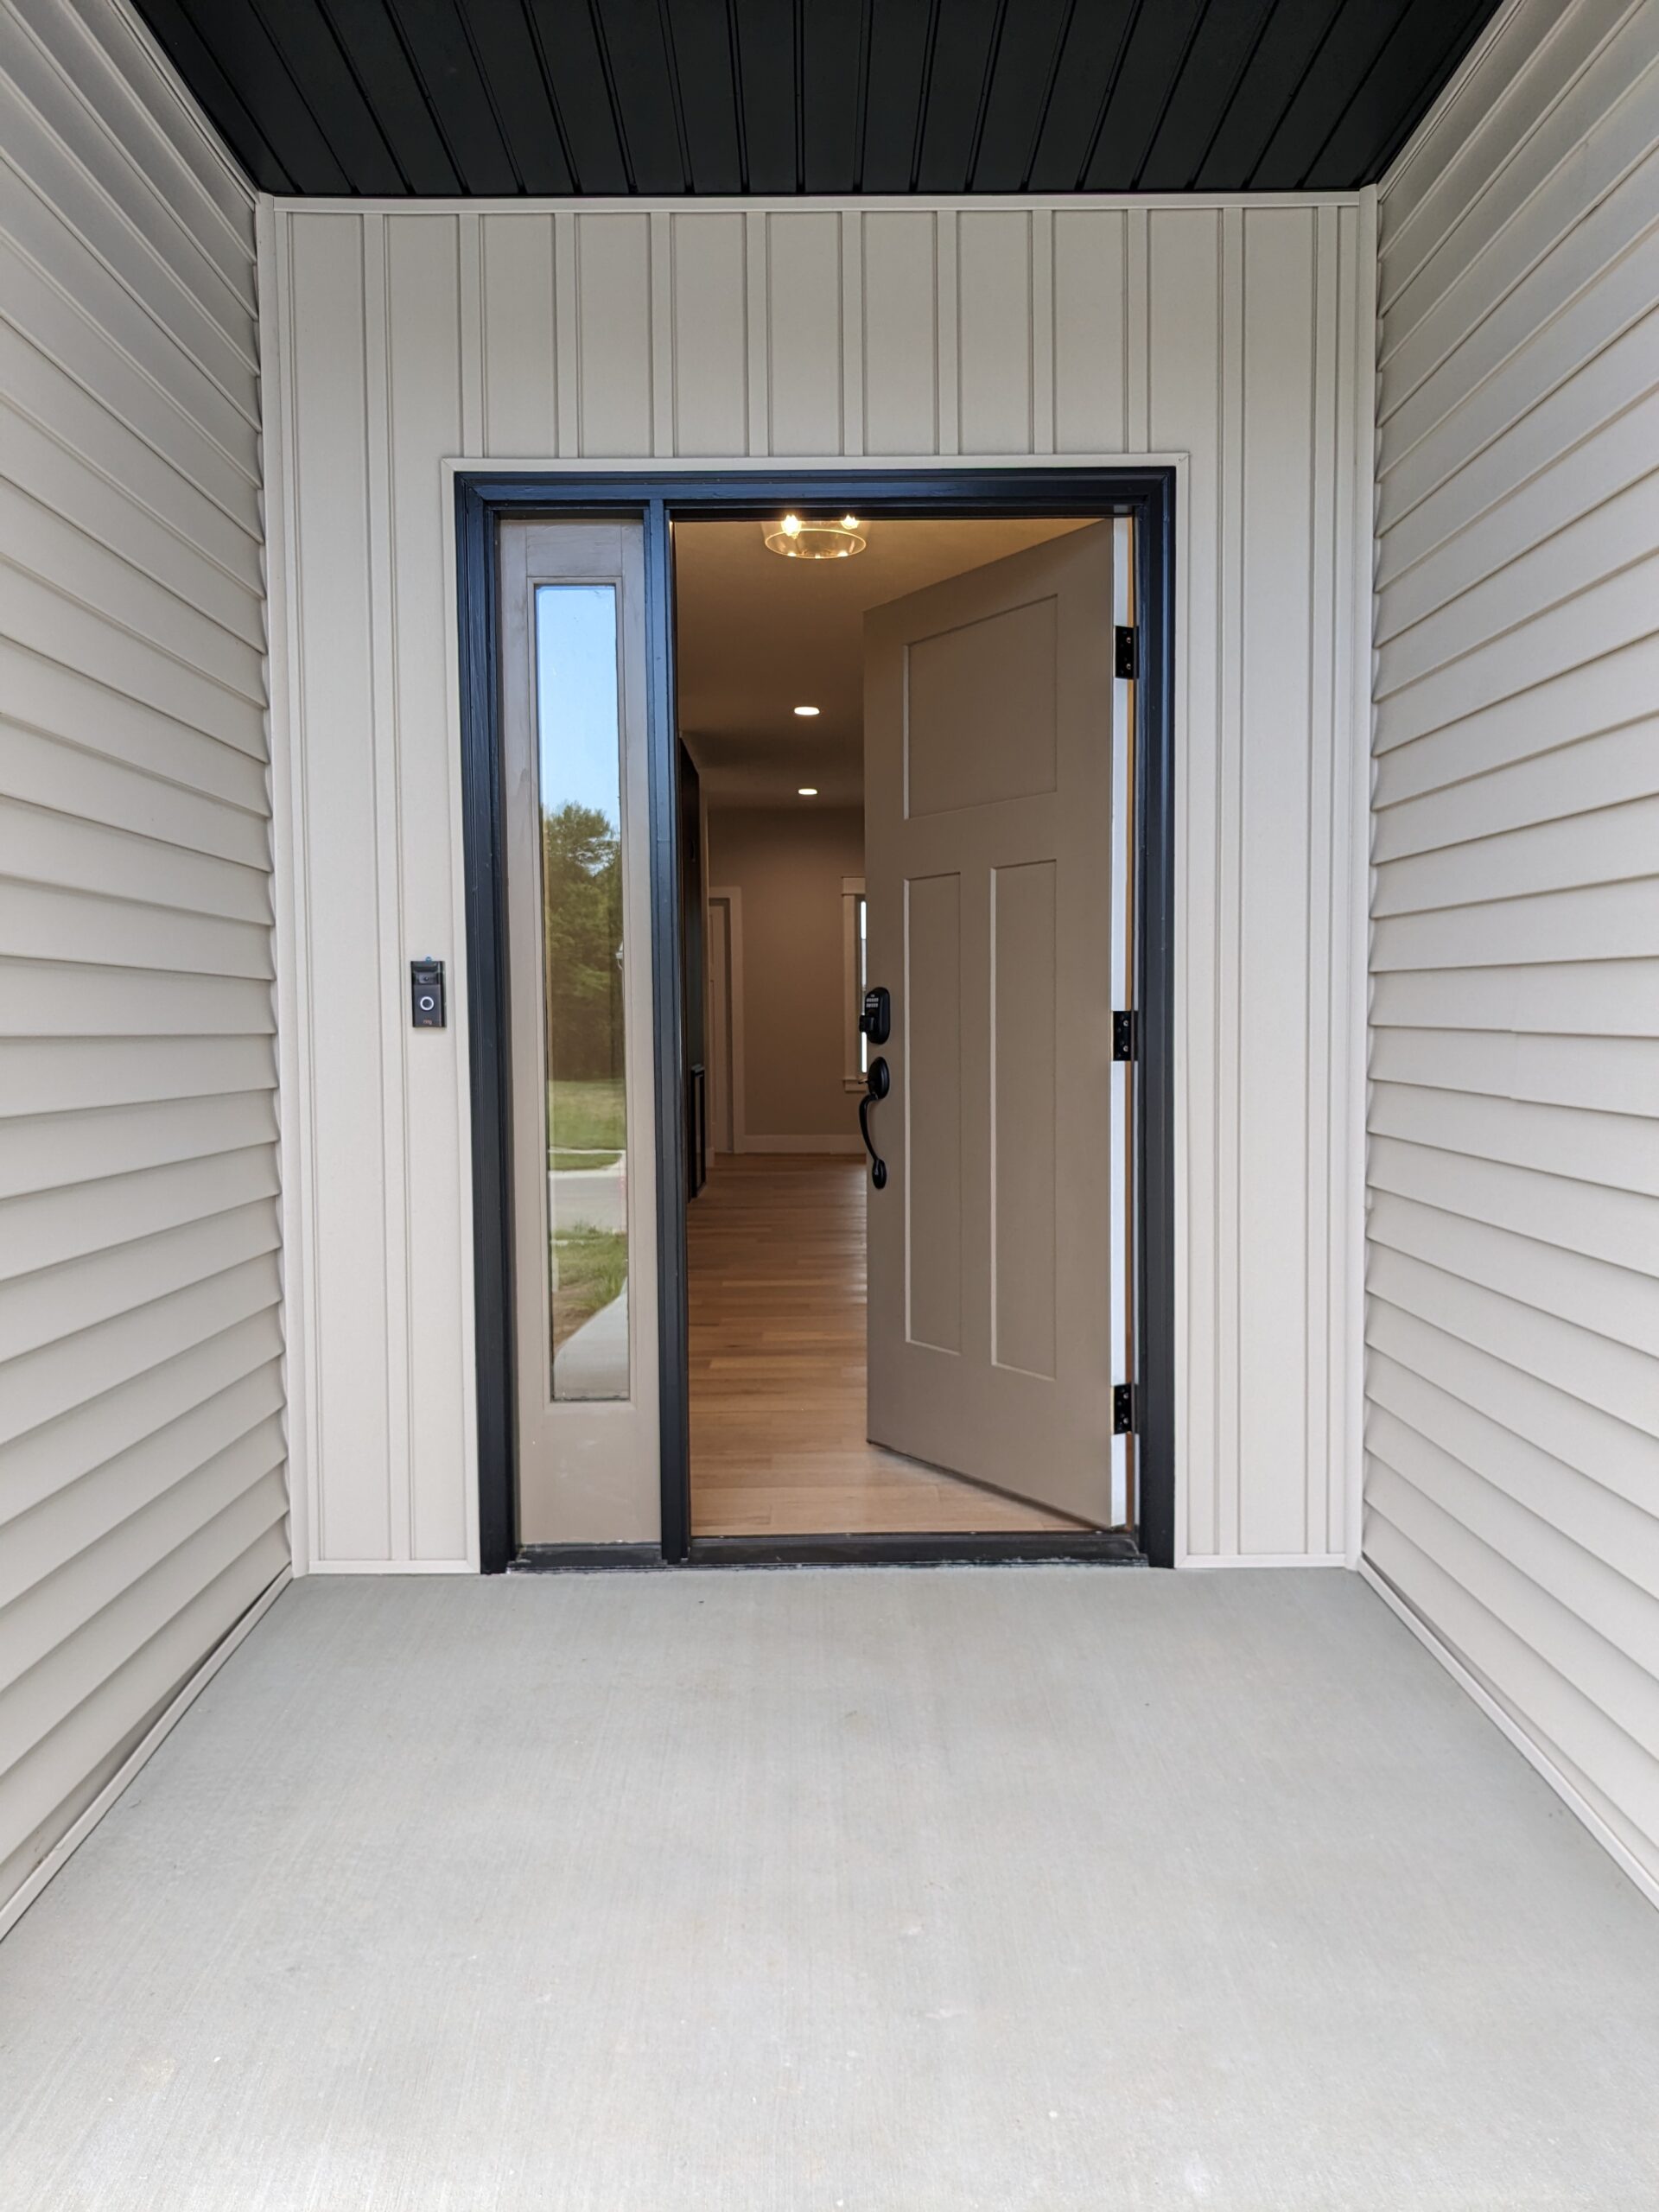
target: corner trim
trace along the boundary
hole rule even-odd
[[[112,1777],[9,1900],[0,1905],[0,1939],[3,1939],[109,1811],[202,1690],[292,1581],[291,1571],[285,1567],[199,1664]]]
[[[1359,1575],[1499,1730],[1615,1862],[1649,1903],[1659,1909],[1659,1878],[1645,1868],[1568,1778],[1432,1628],[1363,1557],[1357,1565]]]
[[[1363,1536],[1368,1355],[1367,1307],[1371,940],[1376,876],[1372,855],[1375,745],[1374,684],[1376,607],[1373,572],[1376,552],[1375,509],[1379,450],[1376,404],[1380,312],[1377,191],[1367,187],[1359,207],[1359,278],[1363,313],[1356,385],[1353,582],[1350,775],[1347,866],[1350,870],[1346,983],[1349,995],[1342,1189],[1345,1266],[1342,1281],[1344,1422],[1342,1430],[1342,1539],[1348,1565],[1359,1567]]]
[[[304,831],[302,730],[296,703],[301,696],[292,472],[288,465],[293,434],[286,353],[288,268],[286,231],[277,230],[269,196],[261,195],[255,217],[264,476],[268,791],[270,804],[271,935],[276,1060],[283,1435],[287,1451],[291,1568],[296,1579],[310,1571],[321,1528],[317,1475],[320,1456],[313,1424],[311,1380],[320,1363],[312,1327],[315,1250],[308,1000],[310,952],[308,871]]]

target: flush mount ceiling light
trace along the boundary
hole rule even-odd
[[[798,787],[798,795],[804,798],[818,796],[817,787],[810,786]]]
[[[792,710],[795,715],[802,717],[817,717],[820,713],[820,709],[815,705],[802,704],[795,706]]]
[[[778,524],[765,531],[765,543],[769,549],[785,557],[815,561],[849,558],[865,550],[867,543],[856,518],[847,514],[836,521],[805,519],[791,512],[784,516]]]

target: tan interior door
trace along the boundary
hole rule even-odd
[[[866,868],[870,982],[892,992],[891,1094],[870,1110],[871,1131],[889,1169],[886,1187],[868,1193],[868,1403],[871,1440],[1102,1526],[1110,1525],[1110,1251],[1112,525],[1104,524],[1065,536],[870,612],[866,618]]]

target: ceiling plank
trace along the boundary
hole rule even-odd
[[[1060,60],[1062,41],[1071,10],[1071,0],[1015,0],[1004,21],[995,56],[969,183],[972,191],[1016,194],[1027,188],[1042,121]]]
[[[653,195],[679,195],[690,190],[689,146],[677,107],[662,13],[656,0],[593,0],[593,10],[608,73],[612,94],[620,122],[635,191]]]
[[[528,0],[528,11],[549,80],[554,89],[575,193],[595,196],[624,195],[635,189],[594,19],[586,5],[571,5],[571,0]]]
[[[295,85],[337,156],[353,192],[386,195],[408,194],[411,185],[394,156],[376,112],[365,97],[321,9],[315,6],[272,7],[267,0],[262,10],[264,29]]]
[[[429,108],[438,118],[466,192],[487,195],[512,195],[521,188],[491,96],[484,81],[456,0],[390,0],[389,10]]]
[[[319,12],[324,16],[355,81],[360,84],[410,192],[417,194],[452,194],[462,189],[460,172],[385,5],[385,0],[321,0]]]
[[[1254,7],[1241,0],[1210,0],[1153,136],[1136,180],[1139,188],[1149,191],[1182,191],[1192,188],[1275,4],[1275,0],[1256,0]]]
[[[241,104],[254,121],[265,144],[280,150],[281,166],[292,176],[320,179],[313,189],[341,193],[349,188],[346,173],[327,137],[249,0],[214,0],[207,7],[201,0],[182,0],[181,12],[237,90]]]
[[[1140,0],[1101,0],[1097,6],[1074,5],[1039,136],[1031,175],[1031,188],[1041,192],[1067,192],[1077,189],[1096,143],[1139,9]]]
[[[682,104],[693,190],[699,194],[738,194],[746,189],[739,124],[734,64],[734,19],[727,0],[661,0],[671,67],[682,86]]]
[[[521,5],[465,10],[474,54],[488,95],[496,127],[503,137],[514,173],[527,192],[569,194],[575,188],[561,118],[556,108],[531,23]]]

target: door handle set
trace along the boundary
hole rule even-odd
[[[869,1154],[869,1179],[878,1191],[887,1189],[887,1164],[876,1149],[876,1141],[869,1133],[869,1110],[893,1089],[893,1078],[886,1061],[877,1054],[865,1071],[865,1094],[858,1101],[858,1131]],[[885,984],[872,984],[858,1014],[858,1027],[873,1044],[884,1044],[893,1032],[893,1001]]]
[[[891,1087],[890,1070],[884,1057],[873,1058],[867,1071],[865,1095],[860,1099],[859,1119],[861,1134],[871,1163],[871,1182],[876,1190],[884,1188],[887,1179],[887,1166],[876,1150],[869,1127],[870,1107],[887,1096]],[[858,1026],[861,1032],[873,1044],[879,1046],[887,1042],[891,1029],[891,997],[887,987],[872,987],[865,991]]]
[[[887,1166],[877,1151],[871,1133],[868,1116],[871,1106],[887,1096],[891,1085],[890,1071],[886,1058],[879,1056],[870,1063],[867,1076],[865,1094],[860,1098],[859,1111],[860,1131],[871,1163],[871,1181],[876,1190],[884,1188],[887,1179]]]

